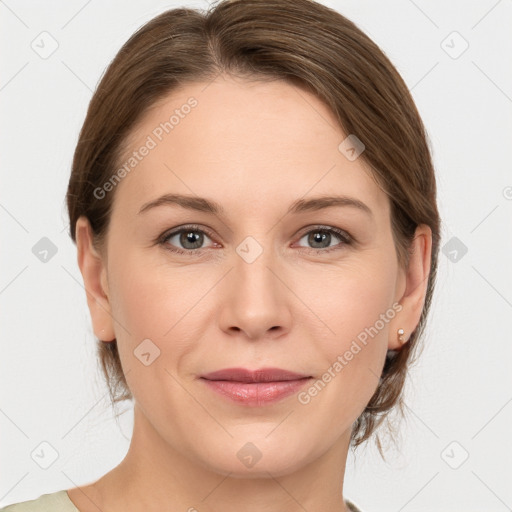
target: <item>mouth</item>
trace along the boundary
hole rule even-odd
[[[202,375],[200,378],[211,390],[239,404],[248,406],[259,407],[279,401],[297,392],[309,382],[313,377],[311,376],[277,368],[266,368],[254,370],[250,370],[243,368],[229,368]]]
[[[209,373],[201,376],[204,379],[214,381],[233,381],[249,383],[272,382],[278,382],[296,380],[311,377],[309,375],[297,373],[278,368],[264,368],[255,370],[251,370],[243,368],[228,368]]]

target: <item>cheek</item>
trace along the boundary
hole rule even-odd
[[[128,251],[117,261],[121,262],[112,269],[113,279],[115,286],[113,290],[113,314],[128,330],[133,343],[137,343],[139,337],[148,338],[154,337],[159,340],[172,336],[174,330],[178,329],[181,321],[189,322],[188,310],[193,317],[194,313],[193,306],[204,292],[204,286],[199,283],[189,271],[176,268],[162,268],[162,260],[156,261],[134,250],[131,255]],[[126,331],[118,326],[121,336],[127,336]]]
[[[394,316],[393,303],[397,272],[396,263],[392,258],[386,259],[376,253],[366,254],[364,258],[353,258],[336,267],[324,268],[314,272],[307,272],[302,269],[293,277],[294,289],[298,297],[302,298],[307,307],[303,309],[308,317],[319,319],[318,331],[323,333],[322,337],[332,349],[339,349],[339,344],[353,339],[376,323],[379,331],[387,332],[388,324],[380,322],[381,315],[387,316],[389,321]],[[317,324],[310,320],[309,325]]]
[[[218,278],[214,276],[207,277],[204,271],[194,270],[192,266],[183,268],[171,268],[167,265],[134,249],[133,251],[126,250],[116,255],[112,254],[112,261],[120,262],[110,269],[112,286],[111,291],[111,302],[114,324],[121,362],[129,387],[135,395],[164,382],[169,386],[169,371],[173,374],[180,370],[188,354],[198,349],[198,345],[201,341],[201,331],[204,321],[202,310],[202,299]]]
[[[315,331],[310,333],[316,344],[317,355],[322,364],[318,368],[318,379],[313,387],[306,390],[302,403],[312,403],[318,399],[334,405],[334,410],[330,420],[335,425],[347,417],[358,417],[377,388],[388,345],[390,323],[397,314],[398,305],[393,306],[396,263],[379,258],[372,261],[360,262],[334,269],[328,273],[317,273],[314,278],[298,278],[295,283],[301,283],[300,295],[308,298],[308,306],[322,322],[312,324],[309,316],[309,325],[315,325]]]

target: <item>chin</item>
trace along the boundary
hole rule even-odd
[[[216,449],[210,450],[208,458],[202,462],[208,469],[226,476],[228,475],[233,478],[264,478],[285,476],[293,473],[308,463],[309,459],[314,459],[314,453],[297,440],[295,444],[289,439],[287,443],[283,443],[281,439],[275,438],[274,443],[265,437],[268,433],[260,436],[244,436],[242,441],[240,437],[231,439],[228,446],[216,443]]]

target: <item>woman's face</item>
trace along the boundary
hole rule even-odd
[[[328,108],[316,97],[283,81],[251,82],[222,77],[211,83],[187,84],[148,111],[130,138],[130,146],[118,168],[127,163],[120,183],[102,188],[115,197],[107,241],[107,254],[101,274],[106,297],[103,308],[91,308],[96,334],[101,339],[117,339],[122,365],[135,402],[135,422],[147,438],[158,439],[163,451],[178,453],[214,471],[234,476],[286,474],[324,455],[331,448],[348,444],[351,427],[375,392],[388,348],[397,348],[396,329],[415,325],[408,308],[399,304],[406,288],[406,274],[399,268],[391,231],[389,201],[356,153],[340,145],[345,137]],[[214,384],[201,377],[228,368],[263,369],[271,366],[311,378],[289,384]],[[331,196],[346,197],[346,202],[325,207],[310,200]],[[143,207],[163,196],[184,195],[188,200]],[[293,393],[278,395],[287,385]],[[232,390],[229,397],[216,389]],[[206,204],[218,205],[214,214]]]

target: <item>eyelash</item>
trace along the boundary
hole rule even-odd
[[[156,242],[172,253],[194,255],[200,255],[207,249],[203,248],[186,250],[170,246],[168,240],[174,236],[183,232],[200,232],[207,235],[210,238],[214,238],[210,231],[197,225],[186,225],[177,230],[164,233]],[[349,234],[344,231],[333,227],[316,226],[303,234],[302,234],[299,240],[305,236],[313,232],[324,232],[336,235],[342,242],[342,243],[326,249],[304,248],[307,252],[312,251],[318,254],[323,254],[342,249],[344,245],[351,245],[354,240]]]

